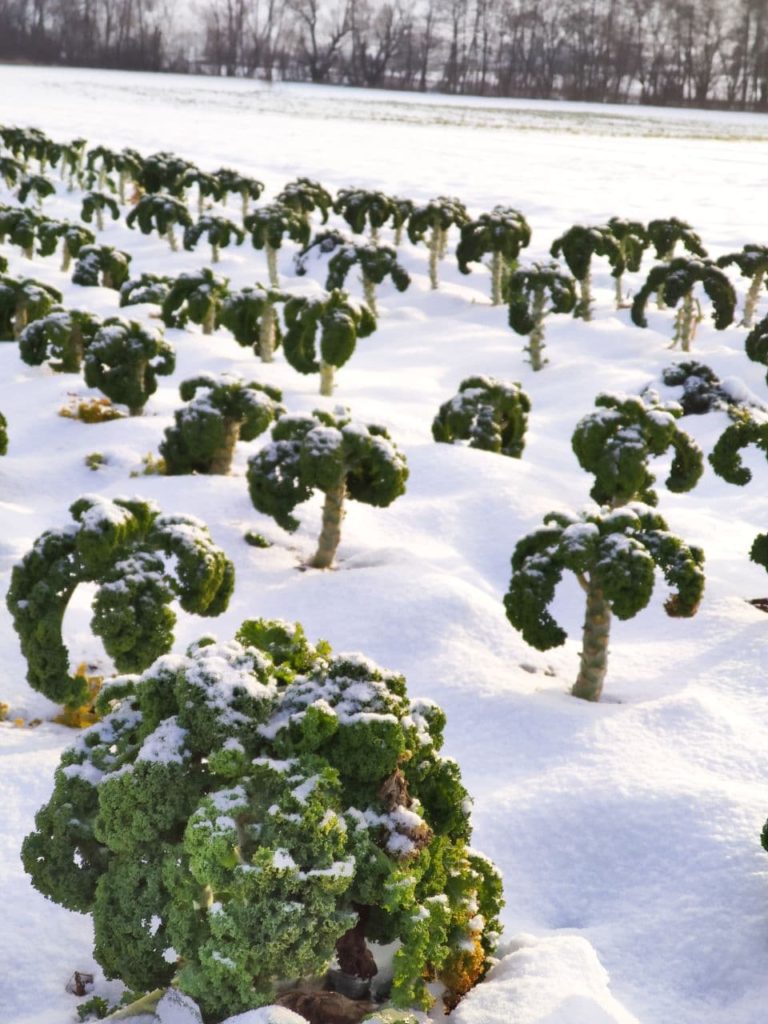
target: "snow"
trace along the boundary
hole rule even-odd
[[[543,653],[529,649],[507,622],[502,605],[514,543],[553,509],[577,519],[592,484],[571,453],[570,433],[600,392],[638,394],[681,354],[669,351],[674,311],[649,308],[647,331],[613,308],[614,283],[603,260],[595,264],[595,320],[588,325],[559,315],[547,320],[546,369],[535,374],[522,357],[525,340],[508,329],[505,310],[488,304],[488,272],[478,264],[464,277],[453,260],[454,232],[436,293],[429,290],[426,247],[403,244],[398,255],[413,279],[406,293],[381,285],[379,330],[359,342],[330,400],[318,397],[318,377],[297,375],[278,354],[264,366],[222,330],[205,339],[197,327],[165,332],[177,350],[177,369],[162,380],[141,416],[91,426],[56,415],[72,395],[95,397],[79,377],[23,364],[13,344],[0,345],[0,409],[8,418],[10,447],[0,464],[0,589],[42,530],[68,528],[68,505],[85,493],[109,499],[129,491],[156,502],[167,516],[194,514],[236,564],[237,583],[229,611],[214,621],[180,613],[171,671],[190,642],[211,631],[227,644],[242,620],[262,616],[302,622],[310,641],[320,637],[407,676],[410,697],[435,699],[447,712],[444,752],[457,760],[474,803],[472,845],[501,865],[506,892],[502,959],[489,978],[453,1014],[458,1024],[757,1024],[768,1000],[768,860],[758,841],[768,811],[766,618],[745,600],[768,593],[766,573],[746,559],[753,537],[765,527],[766,458],[751,448],[743,457],[754,478],[745,489],[728,486],[708,469],[692,494],[674,495],[659,484],[659,510],[673,531],[706,551],[707,593],[694,620],[668,619],[659,585],[648,608],[612,631],[605,701],[593,706],[568,696],[576,674],[584,596],[572,575],[560,584],[551,613],[569,630],[566,646]],[[693,224],[714,257],[768,237],[768,117],[755,115],[421,96],[85,70],[0,67],[0,123],[36,124],[58,140],[85,134],[92,144],[174,150],[208,170],[227,164],[266,182],[265,203],[300,173],[329,187],[366,186],[425,202],[437,195],[459,194],[474,215],[506,202],[522,209],[534,230],[522,262],[546,259],[548,244],[573,223],[598,224],[615,215],[644,220],[673,214]],[[178,384],[192,375],[224,372],[281,387],[291,415],[348,405],[357,424],[382,423],[409,461],[408,491],[385,510],[348,502],[336,571],[296,571],[314,550],[322,513],[319,496],[299,508],[300,529],[291,536],[252,508],[244,478],[247,460],[264,442],[239,443],[229,477],[142,475],[144,456],[154,454],[179,405]],[[17,640],[3,607],[0,656],[8,720],[0,725],[4,814],[0,838],[4,1024],[69,1024],[77,1001],[63,989],[74,969],[95,973],[95,993],[116,999],[122,990],[93,963],[90,920],[46,901],[31,888],[19,861],[19,845],[49,794],[61,752],[78,738],[51,720],[56,708],[28,687]],[[438,409],[470,374],[519,381],[533,402],[521,460],[431,441],[431,423]],[[707,313],[689,356],[710,365],[731,394],[765,404],[765,369],[745,359],[743,327],[716,333]],[[98,240],[133,253],[132,274],[196,272],[208,251],[170,253],[165,239],[127,231],[123,221],[109,222]],[[60,257],[27,259],[4,244],[12,272],[62,288],[66,306],[117,315],[116,291],[76,287],[58,269]],[[89,629],[91,592],[79,589],[63,626],[73,662],[111,666]],[[266,259],[247,245],[222,249],[220,270],[235,288],[266,281]],[[282,288],[313,296],[321,293],[322,269],[295,277],[290,242],[279,251]],[[723,411],[680,421],[707,454],[729,421]],[[300,1024],[291,1011],[269,1008],[231,1018],[228,1024]],[[76,221],[79,202],[60,185],[43,212]],[[244,544],[243,533],[255,528],[273,543],[263,551]],[[163,1024],[188,1024],[192,1010],[169,1006]],[[130,315],[151,327],[155,307],[143,304]],[[97,769],[88,762],[67,769],[95,781]],[[94,473],[84,459],[96,451],[106,462]],[[741,304],[748,283],[733,273]],[[643,278],[627,274],[625,287],[635,291]],[[234,684],[239,672],[231,665],[221,681]],[[653,466],[659,482],[666,477],[663,458]]]

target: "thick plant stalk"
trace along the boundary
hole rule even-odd
[[[441,231],[436,225],[431,232],[429,248],[429,269],[430,285],[432,290],[438,290],[438,264],[440,256],[441,242]]]
[[[374,317],[378,315],[376,302],[375,287],[374,283],[363,273],[362,279],[364,296],[364,300]]]
[[[215,453],[211,459],[210,466],[210,474],[225,475],[229,473],[231,466],[235,448],[240,435],[240,425],[236,420],[224,419],[224,426],[225,435],[223,444]]]
[[[26,305],[16,306],[14,318],[14,337],[18,340],[22,332],[29,322],[29,314]]]
[[[147,367],[147,360],[140,360],[135,368],[134,375],[138,385],[138,393],[141,394],[145,392],[145,382]],[[144,404],[136,406],[129,406],[129,416],[142,416]]]
[[[315,568],[324,569],[329,568],[332,563],[340,541],[341,529],[341,523],[344,512],[343,507],[346,488],[344,474],[336,487],[326,492],[322,518],[322,527],[317,549],[310,565]]]
[[[681,307],[676,315],[675,330],[672,343],[669,347],[674,349],[679,342],[682,352],[689,352],[694,336],[698,320],[695,299],[691,290],[685,294]]]
[[[104,232],[104,221],[103,210],[101,206],[97,206],[95,211],[96,215],[96,220],[97,228],[99,232]]]
[[[404,224],[400,223],[395,229],[394,234],[394,243],[397,248],[402,242],[403,233],[404,229]]]
[[[741,325],[748,328],[752,326],[755,312],[764,280],[765,274],[765,270],[760,270],[753,277],[745,299],[745,304],[743,317]]]
[[[168,240],[170,247],[173,252],[178,252],[178,244],[173,226],[174,225],[169,225],[166,232],[166,236]]]
[[[372,242],[377,243],[379,236],[379,228],[371,223],[370,230],[370,237]]]
[[[216,263],[220,262],[220,250],[218,245],[212,243],[212,258],[211,262]]]
[[[535,325],[529,335],[529,343],[526,349],[532,370],[540,372],[546,361],[543,357],[544,340],[544,314],[546,297],[543,288],[535,292],[532,309],[532,317]]]
[[[267,363],[272,362],[274,354],[275,342],[276,314],[274,306],[269,302],[265,302],[260,322],[259,333],[259,354],[262,361]]]
[[[575,696],[585,700],[599,701],[607,669],[607,657],[611,615],[610,604],[605,598],[601,587],[590,580],[581,584],[587,595],[586,610],[583,631],[583,645],[580,657],[580,671],[571,692]]]
[[[244,220],[247,215],[248,215],[250,202],[250,198],[247,192],[244,188],[241,192],[241,209],[242,219]]]
[[[320,394],[327,397],[332,395],[334,384],[334,365],[321,361],[320,366]]]
[[[62,272],[66,272],[70,269],[72,258],[72,254],[65,240],[63,247],[61,269]]]
[[[167,989],[157,989],[143,996],[128,1005],[117,1010],[106,1018],[107,1022],[128,1021],[138,1018],[146,1020],[149,1015],[154,1015],[154,1011],[161,998],[165,995]]]
[[[266,243],[265,248],[270,285],[274,288],[279,287],[279,282],[277,256],[277,250]]]
[[[202,324],[203,335],[208,335],[212,334],[215,328],[216,314],[216,309],[215,305],[212,301],[209,305]]]
[[[619,275],[615,277],[615,297],[616,309],[628,308],[628,304],[624,301],[623,290],[623,275]]]
[[[495,251],[492,256],[491,275],[492,273],[491,292],[492,305],[497,305],[501,304],[503,300],[503,285],[504,271],[503,258],[501,252]]]
[[[585,277],[579,280],[579,285],[581,297],[574,314],[586,321],[591,321],[592,317],[592,309],[591,277],[588,271]]]

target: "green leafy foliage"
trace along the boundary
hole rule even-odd
[[[461,381],[457,395],[441,405],[432,425],[432,433],[435,441],[450,443],[459,440],[468,440],[470,447],[498,453],[516,458],[521,456],[524,448],[528,417],[531,407],[530,400],[519,384],[485,376],[474,376]]]
[[[162,193],[167,193],[171,196],[179,198],[183,197],[186,185],[187,177],[194,167],[190,162],[170,152],[162,151],[141,159],[136,176],[137,183],[143,192],[151,194]]]
[[[0,155],[0,178],[2,178],[7,188],[11,189],[17,185],[24,175],[24,168],[22,164],[12,156],[4,155]]]
[[[646,506],[637,504],[595,513],[584,512],[577,516],[551,512],[544,517],[544,526],[519,540],[512,557],[512,575],[504,603],[509,622],[520,632],[526,642],[542,651],[564,644],[567,635],[548,610],[564,571],[573,571],[585,592],[587,601],[580,672],[573,693],[591,700],[599,699],[606,670],[609,627],[612,613],[622,620],[630,619],[649,604],[658,567],[672,591],[664,607],[670,616],[692,617],[698,607],[704,590],[703,551],[670,533],[662,517]]]
[[[606,258],[610,264],[612,276],[617,276],[625,271],[624,259],[618,239],[608,227],[574,225],[552,242],[549,253],[554,257],[562,256],[574,277],[580,281],[589,276],[592,258],[598,256]]]
[[[23,205],[31,195],[36,203],[40,204],[43,199],[55,195],[56,188],[53,182],[45,176],[40,174],[27,174],[20,181],[16,199]]]
[[[112,317],[103,322],[85,351],[84,360],[85,381],[88,386],[98,388],[111,400],[127,405],[132,416],[140,414],[149,397],[157,390],[157,376],[171,374],[176,366],[174,349],[157,330],[147,328],[138,322]]]
[[[38,213],[24,207],[19,207],[0,205],[0,243],[7,241],[11,244],[21,249],[28,258],[32,257],[40,223],[42,219]]]
[[[42,282],[27,278],[19,279],[0,273],[0,341],[14,340],[19,337],[28,324],[48,314],[55,304],[62,302],[62,294],[56,289]]]
[[[751,361],[756,362],[768,367],[768,316],[766,316],[754,326],[745,339],[745,350],[748,357]],[[766,374],[766,381],[768,384],[768,371]]]
[[[322,298],[295,296],[288,298],[284,306],[285,331],[283,345],[286,359],[298,372],[307,374],[320,372],[322,364],[334,367],[342,367],[352,355],[358,338],[369,336],[376,328],[376,319],[368,308],[355,302],[344,291],[334,290]]]
[[[667,261],[671,260],[678,244],[694,256],[704,259],[708,255],[706,250],[703,246],[701,238],[688,223],[675,217],[651,220],[647,226],[647,235],[650,242],[654,247],[656,259]]]
[[[105,212],[109,214],[112,220],[118,220],[120,216],[120,209],[115,199],[104,192],[90,191],[83,196],[81,208],[81,219],[87,223],[92,223],[95,217],[100,230],[103,229],[103,218]]]
[[[521,268],[513,272],[508,281],[509,325],[517,334],[526,335],[532,332],[539,321],[537,306],[542,305],[541,317],[554,313],[569,313],[573,311],[577,298],[573,278],[563,273],[556,263],[533,263],[530,268]]]
[[[493,210],[461,225],[461,236],[455,252],[460,273],[467,274],[471,272],[470,263],[479,262],[488,254],[494,259],[493,303],[500,302],[505,291],[506,280],[515,265],[521,250],[530,243],[531,229],[523,214],[513,208],[497,205]]]
[[[154,503],[119,498],[114,501],[92,495],[80,498],[69,508],[74,522],[70,527],[45,531],[12,572],[7,602],[27,665],[29,684],[54,701],[78,707],[88,695],[85,677],[72,673],[62,633],[62,621],[72,595],[80,583],[97,583],[91,626],[120,671],[141,671],[172,646],[175,615],[169,605],[175,598],[188,613],[213,616],[226,608],[234,583],[234,568],[221,550],[213,544],[206,527],[192,516],[162,514]],[[82,823],[74,820],[68,834],[80,834]],[[88,813],[81,799],[76,799],[74,808]]]
[[[486,973],[498,936],[502,881],[490,861],[469,848],[468,798],[456,763],[440,755],[445,715],[432,701],[409,700],[404,679],[358,655],[334,656],[326,643],[308,644],[299,624],[258,620],[245,622],[234,640],[220,644],[208,636],[179,657],[161,659],[140,676],[121,677],[103,689],[99,705],[108,714],[63,753],[52,795],[23,844],[22,858],[36,888],[58,903],[93,915],[96,957],[105,973],[140,991],[172,983],[199,1003],[208,1022],[274,1002],[280,982],[321,976],[352,933],[369,956],[368,942],[398,942],[390,998],[395,1007],[428,1007],[434,1001],[426,980],[439,978],[450,1006]],[[173,947],[179,962],[163,954]]]
[[[343,188],[338,191],[333,206],[334,212],[341,215],[352,231],[359,234],[364,233],[367,227],[373,237],[390,221],[396,226],[403,223],[403,209],[398,200],[379,191],[360,188]]]
[[[145,303],[149,303],[162,305],[168,293],[173,280],[170,276],[144,272],[140,277],[126,281],[120,288],[120,307]]]
[[[768,246],[755,244],[745,244],[741,251],[726,254],[718,258],[715,262],[720,267],[736,266],[744,277],[753,278],[756,274],[765,272],[768,268]]]
[[[138,202],[126,216],[126,226],[130,228],[137,226],[142,233],[147,235],[155,231],[160,235],[168,238],[172,248],[175,248],[174,230],[177,225],[186,229],[192,226],[192,219],[184,202],[172,195],[157,193],[150,193],[141,196]]]
[[[637,326],[647,327],[645,308],[649,297],[662,289],[665,303],[674,307],[682,300],[684,306],[692,297],[695,286],[699,283],[713,304],[713,321],[716,329],[723,330],[733,322],[736,305],[736,293],[728,278],[713,261],[680,257],[672,259],[669,263],[658,264],[651,269],[644,284],[634,298],[631,311],[631,319]],[[683,337],[683,349],[686,350],[686,339]]]
[[[445,236],[452,226],[460,227],[469,221],[469,215],[462,201],[455,197],[440,196],[435,199],[414,208],[409,217],[407,231],[409,239],[413,244],[420,242],[431,232],[436,231]]]
[[[119,291],[122,285],[129,279],[131,255],[108,245],[82,245],[79,250],[72,276],[73,283],[83,286],[101,286]]]
[[[206,267],[196,272],[184,272],[172,281],[161,307],[161,317],[166,327],[183,328],[189,320],[203,326],[204,333],[211,333],[214,327],[217,314],[221,304],[228,293],[228,279],[215,274],[210,268]]]
[[[80,371],[85,350],[93,339],[102,322],[96,315],[84,310],[76,310],[54,307],[49,313],[33,321],[21,333],[19,340],[19,352],[23,361],[30,365],[40,365],[45,362],[53,369],[60,372],[76,373]]]
[[[656,506],[658,497],[653,487],[655,477],[648,468],[648,459],[672,451],[673,459],[665,485],[676,494],[693,488],[703,472],[703,454],[698,444],[678,426],[677,420],[684,414],[681,406],[674,402],[661,403],[656,395],[644,397],[601,393],[595,400],[596,410],[582,418],[577,425],[572,436],[572,448],[582,468],[596,477],[590,495],[599,504],[614,507],[637,501]]]
[[[628,220],[617,217],[611,217],[608,222],[607,226],[612,235],[616,238],[620,246],[625,270],[635,273],[640,270],[643,254],[650,244],[647,228],[640,222]]]
[[[209,214],[204,214],[194,223],[189,225],[185,228],[183,242],[185,249],[190,251],[195,248],[200,238],[204,236],[213,249],[213,262],[218,262],[218,253],[220,248],[228,246],[232,244],[241,245],[245,237],[244,231],[230,220],[221,216]]]
[[[307,220],[313,212],[319,211],[322,222],[327,222],[329,212],[333,207],[333,199],[329,192],[317,181],[304,177],[300,177],[285,185],[275,198],[275,202],[291,209]]]
[[[768,460],[768,421],[758,419],[746,408],[739,413],[732,413],[733,422],[722,433],[709,456],[709,460],[715,472],[727,482],[739,486],[745,486],[752,478],[752,471],[743,464],[740,451],[752,445],[762,452]]]
[[[8,431],[8,426],[6,417],[0,412],[0,456],[3,456],[7,454],[9,442]]]
[[[303,276],[307,271],[307,264],[310,256],[332,254],[329,260],[325,286],[328,290],[343,288],[349,271],[355,266],[359,267],[363,284],[365,300],[372,313],[376,314],[375,286],[382,283],[385,277],[389,277],[397,291],[405,291],[410,285],[410,275],[399,262],[394,248],[373,242],[362,244],[354,243],[335,230],[318,233],[295,257],[296,275]]]
[[[690,360],[673,364],[662,371],[661,378],[665,385],[673,387],[682,387],[682,394],[676,399],[683,411],[683,415],[698,415],[717,410],[726,410],[741,409],[745,404],[744,400],[734,395],[732,391],[726,388],[711,368],[695,360]]]
[[[331,559],[338,543],[342,504],[345,497],[379,507],[386,507],[404,492],[408,473],[405,457],[394,445],[385,429],[377,425],[365,425],[350,419],[345,410],[336,415],[317,410],[310,416],[282,416],[271,430],[272,441],[249,460],[247,474],[250,496],[257,510],[272,517],[284,529],[295,531],[300,524],[292,513],[297,505],[309,499],[314,489],[335,497],[338,507],[333,526],[336,533]]]
[[[228,473],[237,440],[251,441],[265,431],[285,410],[281,404],[282,394],[279,389],[229,376],[202,375],[183,382],[180,386],[181,397],[188,405],[174,413],[174,425],[166,429],[160,452],[165,461],[166,472],[173,475],[187,473]]]
[[[213,175],[218,184],[220,198],[225,202],[227,194],[239,194],[242,200],[244,217],[247,213],[250,200],[255,201],[259,199],[264,190],[264,183],[254,178],[242,175],[239,171],[229,168],[219,168]]]
[[[217,324],[224,327],[231,332],[235,340],[244,347],[252,347],[264,358],[263,344],[265,330],[271,331],[270,354],[281,344],[282,332],[277,314],[276,307],[288,299],[285,294],[275,289],[267,289],[257,284],[256,288],[247,286],[224,297],[217,311]]]
[[[285,203],[275,202],[256,209],[246,216],[243,223],[245,228],[250,234],[253,247],[260,250],[268,246],[274,250],[280,249],[285,238],[303,245],[309,241],[311,230],[309,225],[299,212]]]

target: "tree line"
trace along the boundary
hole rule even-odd
[[[172,0],[0,0],[0,60],[208,74],[479,95],[722,107],[750,110],[768,110],[768,0],[505,0],[420,0],[416,6],[404,0],[202,0],[195,8]]]

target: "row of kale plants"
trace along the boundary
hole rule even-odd
[[[70,508],[73,525],[44,532],[14,571],[7,599],[33,686],[74,713],[86,704],[97,723],[63,754],[50,802],[39,812],[21,855],[37,889],[66,907],[94,914],[96,957],[108,977],[118,977],[138,993],[175,983],[212,1021],[277,999],[297,1008],[307,993],[278,993],[277,980],[322,974],[335,953],[341,974],[360,982],[365,997],[388,998],[398,1013],[380,1020],[408,1023],[404,1008],[430,1005],[429,981],[439,977],[449,1009],[485,974],[498,938],[501,882],[492,864],[470,849],[467,797],[455,764],[439,755],[445,715],[429,701],[408,701],[403,678],[307,642],[299,625],[248,620],[228,645],[202,640],[182,657],[162,658],[173,647],[174,599],[185,611],[213,617],[225,609],[235,583],[232,563],[194,517],[164,515],[151,502],[82,498]],[[101,245],[77,224],[58,228],[34,211],[0,208],[0,236],[49,256],[64,238],[65,255],[96,268],[93,282],[120,289],[121,305],[155,302],[167,327],[198,323],[207,334],[221,326],[269,362],[278,344],[296,370],[321,373],[321,394],[332,393],[333,371],[376,326],[373,286],[389,273],[397,288],[408,287],[408,273],[375,236],[386,223],[429,241],[431,286],[452,225],[460,227],[459,269],[492,255],[492,302],[507,301],[511,326],[528,336],[531,366],[542,367],[543,317],[550,311],[591,316],[590,260],[607,257],[623,303],[622,273],[638,269],[645,246],[667,262],[653,268],[633,303],[632,318],[643,324],[647,300],[680,307],[675,338],[687,352],[698,315],[693,289],[699,282],[714,304],[716,328],[732,323],[737,298],[721,267],[734,263],[753,281],[744,318],[751,321],[768,259],[768,251],[755,245],[711,263],[692,228],[674,219],[645,226],[615,219],[606,227],[573,227],[552,245],[573,276],[554,265],[516,266],[531,233],[519,212],[501,207],[472,221],[456,199],[420,207],[364,190],[343,190],[336,199],[306,178],[287,187],[271,207],[247,211],[261,184],[225,171],[208,176],[172,155],[86,150],[84,139],[60,148],[33,130],[1,129],[0,173],[26,196],[52,194],[25,165],[61,162],[72,184],[141,190],[125,221],[167,235],[179,223],[191,248],[205,231],[214,248],[250,235],[269,255],[270,285],[232,291],[213,271],[129,279],[129,255]],[[704,590],[703,551],[671,533],[659,513],[650,459],[673,454],[667,488],[688,492],[703,474],[703,452],[678,423],[682,415],[726,408],[732,420],[708,458],[716,472],[733,484],[750,481],[739,453],[750,444],[768,453],[765,410],[744,405],[703,365],[683,362],[664,371],[664,384],[684,386],[681,402],[663,402],[651,388],[639,396],[601,394],[573,431],[572,450],[592,477],[597,512],[546,515],[543,526],[517,542],[505,604],[507,617],[528,643],[545,651],[567,637],[548,609],[564,571],[574,572],[585,594],[585,619],[575,696],[598,701],[606,672],[611,618],[629,619],[649,604],[658,569],[672,591],[664,607],[670,616],[694,615]],[[358,423],[345,411],[289,414],[277,389],[254,381],[203,374],[180,384],[183,402],[159,447],[168,473],[227,473],[238,438],[249,441],[271,428],[271,441],[248,461],[247,481],[253,505],[290,531],[299,526],[294,509],[318,490],[324,495],[322,529],[312,566],[332,566],[347,498],[385,507],[405,492],[406,460],[383,426]],[[70,373],[84,367],[86,383],[137,415],[175,360],[161,333],[134,321],[65,309],[55,288],[6,276],[0,278],[0,337],[17,338],[23,359]],[[475,375],[437,411],[433,437],[520,458],[532,403],[518,383]],[[65,608],[82,582],[95,583],[92,628],[122,675],[94,690],[72,666],[62,632]],[[296,269],[304,272],[312,253],[333,254],[324,298],[280,293],[275,256],[285,236],[302,245]],[[241,193],[244,227],[207,212],[193,223],[182,198],[193,184],[203,204]],[[357,234],[369,227],[374,240],[360,246],[331,230],[312,237],[309,214],[333,207]],[[372,943],[400,942],[391,984],[378,992]],[[354,264],[362,269],[367,302],[360,305],[339,289]],[[111,195],[90,191],[84,199],[84,214],[120,213]],[[749,334],[748,355],[766,363],[768,317]],[[768,568],[768,535],[757,536],[752,559]],[[695,257],[673,257],[678,242]]]

